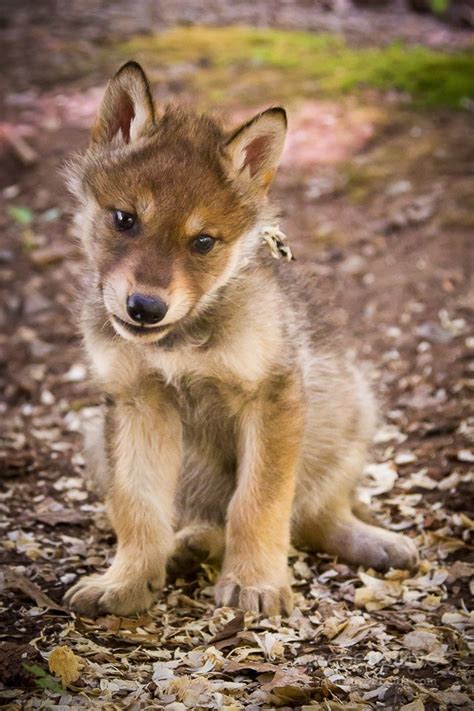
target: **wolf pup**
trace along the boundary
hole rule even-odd
[[[175,106],[155,109],[146,76],[139,65],[130,61],[109,81],[88,149],[70,167],[70,184],[79,202],[75,220],[87,258],[88,282],[82,293],[82,330],[91,368],[105,398],[102,460],[107,464],[106,488],[110,517],[119,542],[116,555],[107,573],[82,578],[66,595],[70,607],[90,617],[107,612],[125,616],[150,608],[164,583],[167,566],[198,557],[222,558],[221,574],[214,591],[216,603],[272,615],[292,611],[287,559],[290,542],[377,569],[413,567],[417,561],[417,549],[410,539],[361,521],[354,512],[354,491],[374,429],[375,405],[365,378],[326,329],[299,267],[293,262],[274,260],[262,240],[262,233],[277,222],[266,196],[281,154],[286,134],[286,114],[282,108],[270,108],[230,133],[215,120]]]

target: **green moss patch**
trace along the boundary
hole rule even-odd
[[[179,64],[182,78],[188,89],[207,92],[207,97],[219,102],[237,101],[251,103],[258,99],[287,99],[293,96],[330,96],[372,88],[386,91],[392,89],[409,95],[416,106],[424,108],[435,107],[461,108],[467,100],[474,98],[474,52],[447,53],[420,46],[405,46],[397,43],[384,47],[351,47],[341,38],[335,35],[241,27],[178,27],[163,34],[136,37],[117,48],[121,58],[136,58],[143,61],[150,69]]]

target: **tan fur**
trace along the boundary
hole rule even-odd
[[[72,607],[91,616],[105,610],[124,615],[149,607],[168,567],[191,566],[194,559],[222,560],[222,573],[216,588],[216,602],[272,614],[291,611],[292,601],[287,568],[289,538],[299,545],[320,549],[353,562],[380,568],[415,565],[418,556],[411,540],[362,522],[354,513],[353,494],[374,428],[375,408],[367,381],[326,324],[312,284],[299,265],[275,262],[261,244],[260,231],[274,220],[265,195],[282,151],[286,122],[281,108],[265,112],[230,134],[215,121],[170,107],[160,112],[159,119],[148,103],[149,91],[141,68],[130,63],[110,82],[89,150],[71,166],[70,183],[79,200],[76,222],[88,260],[88,283],[83,295],[83,333],[93,375],[109,398],[103,435],[95,438],[106,450],[94,459],[100,466],[107,462],[106,488],[111,518],[119,540],[116,557],[106,575],[82,579],[67,595]],[[130,329],[114,317],[127,321],[126,297],[135,290],[161,297],[170,307],[160,326]],[[110,213],[114,208],[137,214],[137,227],[130,236],[115,231]],[[191,241],[200,231],[219,239],[207,255],[193,254]]]
[[[299,464],[303,418],[301,403],[302,392],[294,376],[288,374],[285,384],[268,382],[268,394],[262,393],[240,409],[237,428],[237,487],[229,505],[226,536],[226,554],[221,577],[216,590],[216,599],[219,604],[234,604],[245,609],[259,609],[259,603],[268,614],[276,614],[281,610],[291,612],[291,592],[288,581],[287,554],[290,541],[290,521],[297,469]]]

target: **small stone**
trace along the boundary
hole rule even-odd
[[[47,406],[53,405],[55,402],[55,398],[53,394],[48,390],[43,390],[40,397],[41,403]]]
[[[428,341],[439,344],[448,344],[453,338],[453,334],[435,322],[426,322],[416,328],[416,335]]]
[[[384,658],[384,657],[383,653],[375,651],[369,651],[365,657],[365,659],[370,667],[374,667],[380,663]]]
[[[87,369],[83,364],[77,363],[72,365],[68,372],[65,374],[63,379],[67,382],[77,382],[81,381],[85,379],[87,374]]]
[[[15,184],[13,184],[3,189],[2,193],[4,198],[8,200],[16,198],[20,193],[20,189],[19,185]]]
[[[401,452],[396,455],[395,460],[395,464],[400,465],[404,465],[409,464],[414,462],[418,459],[417,458],[413,453],[409,452]]]
[[[392,183],[387,187],[386,192],[387,195],[394,196],[402,194],[408,192],[412,189],[412,183],[408,180],[400,180]]]
[[[60,577],[60,581],[66,585],[70,585],[77,577],[77,575],[73,573],[66,573]]]
[[[7,249],[0,249],[0,264],[9,264],[13,261],[14,255],[12,251]]]
[[[402,332],[400,328],[396,326],[392,326],[387,328],[386,332],[388,337],[397,339],[401,336]]]
[[[462,462],[473,463],[474,463],[474,454],[471,450],[465,449],[461,450],[457,453],[457,459]]]
[[[367,263],[365,259],[358,255],[351,255],[342,262],[340,266],[340,270],[344,273],[353,275],[357,275],[361,274],[365,272]]]

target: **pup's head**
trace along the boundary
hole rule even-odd
[[[131,62],[120,69],[109,83],[93,129],[91,143],[85,154],[72,167],[70,184],[81,202],[76,218],[87,255],[95,272],[105,308],[117,333],[129,340],[145,343],[157,341],[178,323],[205,308],[225,284],[237,274],[257,248],[259,226],[265,218],[266,194],[281,155],[286,131],[286,114],[282,108],[270,108],[233,132],[226,132],[215,120],[181,109],[169,107],[156,112],[147,79],[139,64]]]

